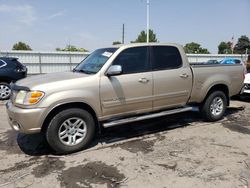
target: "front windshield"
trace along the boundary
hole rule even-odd
[[[102,48],[104,49],[99,49],[95,51],[92,53],[87,57],[78,65],[77,66],[74,70],[74,71],[78,72],[82,72],[88,74],[94,74],[98,72],[107,61],[113,54],[118,48]]]

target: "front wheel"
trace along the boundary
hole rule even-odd
[[[203,117],[208,121],[215,121],[220,120],[223,116],[225,112],[226,108],[227,100],[225,93],[221,91],[214,91],[206,98],[200,110]]]
[[[6,100],[10,98],[11,93],[11,89],[9,84],[4,82],[0,82],[0,100]]]
[[[79,151],[87,147],[92,140],[94,136],[95,132],[95,123],[93,118],[91,114],[83,109],[75,108],[71,108],[62,111],[57,114],[51,121],[46,131],[46,138],[51,148],[59,154],[67,154]]]

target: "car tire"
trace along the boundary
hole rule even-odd
[[[5,82],[0,82],[0,100],[8,100],[10,98],[11,94],[11,88],[9,84]]]
[[[219,120],[222,118],[225,112],[227,103],[227,99],[225,93],[221,91],[214,91],[206,98],[204,102],[201,106],[200,111],[204,119],[211,122]]]
[[[92,116],[88,111],[78,108],[71,108],[62,111],[55,115],[55,116],[50,122],[46,130],[46,138],[51,148],[58,154],[67,154],[75,152],[82,150],[88,146],[92,140],[95,134],[95,122]]]

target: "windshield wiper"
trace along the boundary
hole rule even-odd
[[[85,70],[79,69],[81,70],[75,69],[73,69],[73,72],[78,72],[88,74],[95,74],[95,72],[93,72]]]

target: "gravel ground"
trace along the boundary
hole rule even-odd
[[[232,106],[228,109],[225,117],[220,121],[213,123],[203,122],[198,113],[188,113],[137,123],[106,129],[87,150],[64,156],[53,155],[42,136],[38,135],[18,135],[13,131],[8,126],[4,103],[0,101],[0,186],[5,188],[10,187],[32,187],[36,188],[61,187],[73,188],[82,187],[106,187],[110,188],[117,187],[146,187],[186,188],[203,187],[216,188],[220,187],[225,188],[245,188],[250,187],[250,97],[245,97],[239,101],[232,101]]]

